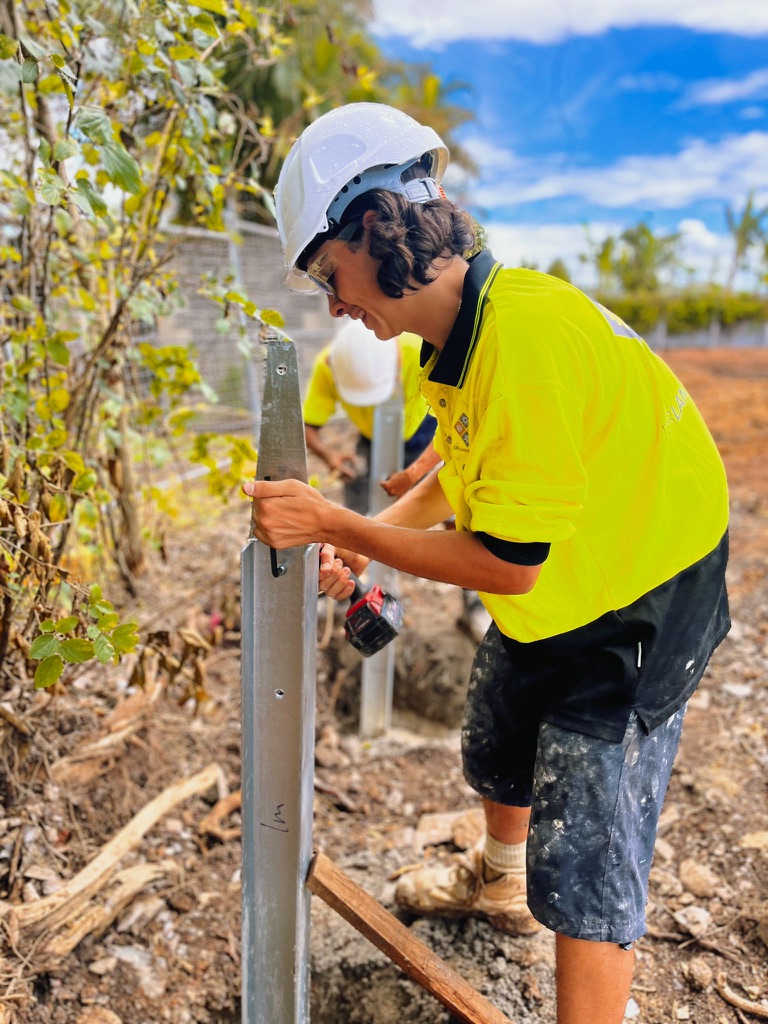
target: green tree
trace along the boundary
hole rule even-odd
[[[756,207],[754,201],[754,192],[750,192],[743,209],[737,214],[729,204],[725,210],[727,224],[733,240],[733,254],[727,280],[727,289],[732,290],[737,272],[749,269],[751,253],[762,245],[764,250],[768,243],[762,224],[768,214],[768,206]]]
[[[611,235],[599,242],[594,239],[588,226],[585,227],[588,247],[588,252],[579,254],[579,259],[582,264],[594,266],[597,278],[597,287],[600,292],[609,293],[614,290],[616,284],[615,263],[615,255],[617,243],[616,237]]]
[[[581,256],[582,262],[593,263],[597,271],[599,291],[609,293],[617,288],[623,292],[656,291],[660,286],[662,273],[680,268],[679,249],[681,234],[657,235],[644,221],[626,229],[618,236],[608,236],[600,243],[594,243],[588,233],[590,252]]]
[[[265,30],[261,22],[229,42],[224,80],[228,91],[221,99],[226,118],[238,116],[256,129],[238,136],[233,163],[241,175],[254,171],[262,188],[241,196],[247,216],[272,224],[273,214],[269,198],[283,161],[295,139],[308,124],[327,111],[347,102],[388,102],[437,130],[451,150],[452,159],[472,174],[476,166],[456,138],[456,128],[473,117],[467,109],[451,101],[462,83],[446,84],[425,65],[413,66],[387,59],[366,30],[373,12],[368,0],[307,0],[281,5],[281,21],[271,23],[272,59],[253,60]]]
[[[680,234],[656,235],[646,223],[641,222],[636,225],[626,229],[620,236],[615,259],[615,272],[624,291],[657,291],[660,284],[660,276],[664,271],[676,268],[680,265],[679,254]]]
[[[560,258],[555,258],[547,269],[546,273],[567,282],[572,281],[567,267],[564,261]]]

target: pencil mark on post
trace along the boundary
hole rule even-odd
[[[290,832],[285,820],[282,816],[284,804],[280,802],[277,806],[274,813],[272,822],[259,822],[261,826],[285,833]]]

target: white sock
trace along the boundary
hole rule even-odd
[[[516,844],[505,844],[486,833],[484,852],[484,864],[496,876],[507,873],[511,873],[525,875],[526,869],[526,843]]]

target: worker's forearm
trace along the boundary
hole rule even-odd
[[[337,511],[327,525],[327,541],[337,547],[350,550],[410,574],[488,593],[518,594],[529,592],[538,577],[539,567],[522,566],[506,562],[496,557],[470,532],[438,531],[406,528],[382,521],[383,514],[371,520],[346,510]]]
[[[304,431],[306,444],[307,448],[322,459],[327,463],[331,454],[330,450],[322,441],[318,428],[312,427],[305,425]]]
[[[395,502],[374,517],[377,522],[423,530],[440,523],[452,515],[452,510],[441,487],[435,470]]]

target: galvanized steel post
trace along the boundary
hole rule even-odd
[[[379,483],[391,474],[403,468],[404,456],[403,433],[404,411],[402,393],[399,388],[391,398],[375,407],[373,432],[370,456],[369,510],[372,516],[393,502]],[[390,728],[394,683],[395,661],[395,640],[376,654],[364,660],[362,670],[359,732],[362,737],[384,734]],[[378,583],[384,590],[393,591],[397,573],[387,566],[372,561],[368,568],[368,581],[373,584]]]
[[[310,894],[304,885],[312,854],[312,835],[317,577],[318,559],[316,546],[274,551],[250,536],[241,556],[242,590],[242,1018],[243,1024],[306,1024],[309,1020],[309,940]],[[292,342],[270,339],[267,346],[257,479],[307,478],[297,359]]]

